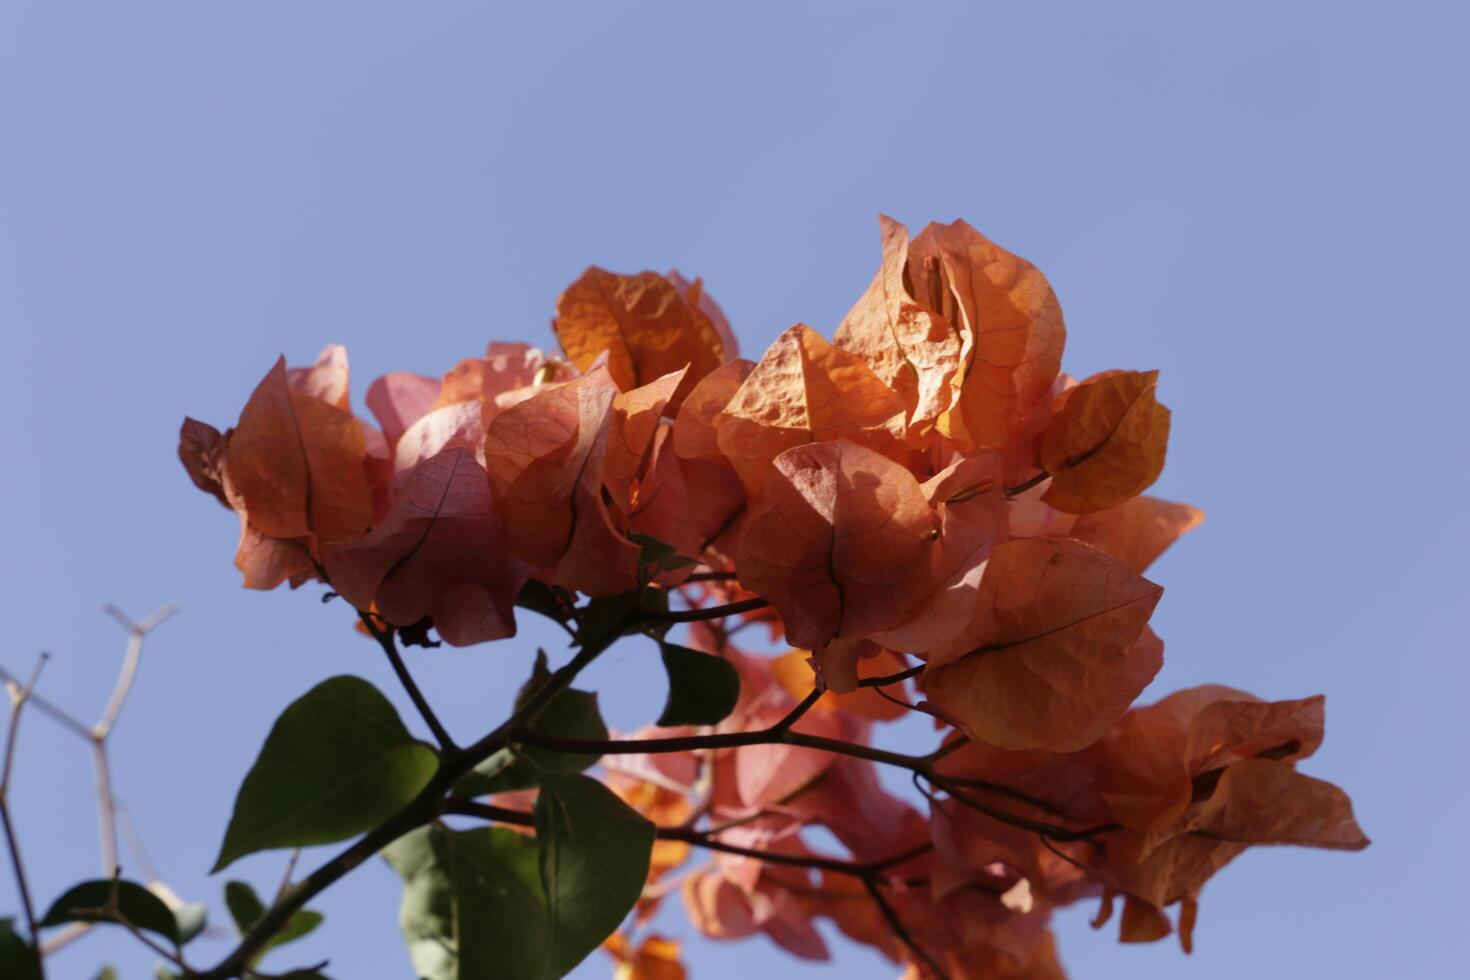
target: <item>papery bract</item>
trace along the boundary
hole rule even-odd
[[[289,382],[283,357],[254,391],[229,439],[225,462],[231,482],[250,515],[250,525],[268,537],[286,539],[314,536],[319,541],[351,540],[366,533],[372,518],[371,494],[363,467],[366,454],[365,438],[355,419],[340,407],[296,391]]]
[[[797,445],[775,459],[777,473],[745,522],[737,563],[743,585],[770,601],[781,615],[790,643],[812,650],[841,635],[853,637],[898,624],[925,597],[927,557],[937,535],[932,515],[917,481],[906,469],[873,451],[845,440]]]
[[[961,334],[960,369],[954,376],[954,405],[939,419],[939,430],[953,439],[967,452],[1010,448],[1031,425],[1031,408],[1048,396],[1059,369],[1066,335],[1060,307],[1046,278],[1032,264],[998,246],[962,220],[948,225],[931,224],[910,244],[908,259],[913,294],[924,299]]]
[[[361,611],[373,610],[390,625],[409,626],[428,616],[448,643],[462,646],[512,636],[515,632],[513,604],[530,571],[504,549],[504,531],[493,503],[488,476],[467,450],[452,447],[415,467],[384,522],[365,537],[351,543],[328,545],[324,550],[325,565],[336,590]]]
[[[689,387],[727,360],[712,320],[696,306],[691,307],[675,284],[657,273],[645,272],[630,276],[611,273],[592,266],[558,298],[554,329],[570,361],[583,371],[589,370],[598,358],[606,353],[608,374],[619,389],[627,392],[687,366]]]
[[[1077,749],[1097,739],[1126,709],[1156,673],[1162,661],[1162,645],[1139,639],[1162,590],[1096,549],[1071,539],[1035,538],[1010,541],[994,549],[981,582],[974,614],[961,647],[932,653],[923,680],[931,702],[977,737],[1005,748]]]
[[[836,346],[863,356],[878,377],[898,394],[906,406],[909,439],[919,446],[926,446],[935,424],[952,403],[955,392],[955,378],[962,366],[961,328],[942,317],[911,295],[905,283],[908,275],[908,233],[902,224],[880,215],[883,261],[867,291],[839,324],[834,337]]]
[[[734,464],[754,497],[769,477],[772,461],[788,448],[842,438],[893,457],[906,452],[901,437],[905,409],[902,401],[858,356],[831,345],[809,327],[799,324],[788,329],[772,344],[729,401],[718,420],[717,443],[720,451]]]
[[[1047,429],[1041,444],[1041,463],[1053,478],[1042,499],[1060,510],[1082,514],[1113,507],[1142,492],[1156,480],[1164,465],[1171,413],[1156,401],[1157,372],[1108,372],[1088,380],[1072,390]]]

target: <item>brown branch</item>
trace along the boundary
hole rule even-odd
[[[223,980],[240,975],[250,962],[306,903],[402,835],[437,819],[442,810],[443,800],[459,779],[511,741],[511,734],[539,715],[550,702],[569,687],[579,673],[609,647],[620,631],[613,631],[605,640],[582,647],[567,664],[562,666],[503,723],[471,746],[442,754],[440,765],[434,776],[412,801],[287,890],[268,908],[240,940],[236,947],[212,968],[193,975],[192,980]]]
[[[1038,833],[1059,841],[1079,840],[1117,829],[1114,824],[1081,830],[1016,814],[962,792],[967,781],[950,778],[936,772],[932,757],[911,755],[790,730],[790,723],[785,719],[776,725],[752,731],[646,739],[596,740],[563,738],[546,735],[521,727],[512,731],[511,741],[557,751],[594,755],[653,754],[733,748],[765,744],[788,744],[866,760],[905,769],[917,773],[964,805],[1006,824]],[[804,711],[821,696],[814,691],[797,709]],[[988,784],[972,788],[1001,792],[998,787]]]
[[[794,855],[731,844],[718,839],[715,831],[702,831],[680,826],[658,826],[656,830],[657,839],[679,841],[706,849],[760,860],[768,863],[828,871],[859,878],[873,878],[890,868],[918,857],[932,850],[932,843],[926,843],[889,858],[867,862],[857,862],[818,855]],[[448,799],[444,806],[444,813],[475,817],[516,826],[534,826],[534,815],[529,812],[459,799]]]

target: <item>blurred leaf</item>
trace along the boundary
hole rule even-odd
[[[180,947],[187,944],[199,935],[207,925],[208,909],[203,903],[189,903],[173,911],[179,938]]]
[[[661,656],[669,679],[669,691],[666,705],[656,724],[663,726],[696,725],[713,725],[725,719],[734,708],[740,693],[739,673],[732,664],[718,656],[670,643],[661,643]]]
[[[234,922],[238,932],[243,936],[264,914],[265,908],[251,886],[244,882],[232,880],[226,883],[224,894],[226,906]]]
[[[243,781],[214,873],[242,856],[262,850],[332,843],[365,833],[414,798],[432,777],[438,765],[436,751],[411,737],[388,700],[367,681],[349,675],[326,679],[286,709],[272,729],[254,766]]]
[[[540,976],[549,955],[545,897],[538,874],[537,845],[532,838],[501,827],[454,831],[438,824],[412,832],[389,846],[383,853],[406,883],[400,910],[400,923],[417,976],[426,980],[484,980],[488,978],[532,978]]]
[[[118,975],[116,969],[111,965],[106,965],[95,975],[94,980],[118,980]]]
[[[120,923],[119,915],[134,927],[156,933],[176,944],[179,940],[178,925],[173,913],[159,898],[142,885],[130,881],[98,879],[81,883],[71,888],[55,901],[38,926],[49,927],[73,922]]]
[[[238,931],[243,936],[267,911],[250,884],[240,881],[229,881],[225,887],[225,902]],[[317,928],[324,919],[322,914],[313,910],[299,910],[290,917],[284,927],[276,933],[251,962],[257,962],[265,951],[287,944],[308,934]]]
[[[0,919],[0,976],[17,980],[40,980],[35,954],[29,942],[15,930],[13,918]]]
[[[639,899],[647,876],[655,833],[654,825],[635,812],[602,783],[583,775],[546,776],[535,804],[535,823],[539,847],[541,880],[547,902],[549,956],[539,977],[561,977],[572,969],[616,929]]]

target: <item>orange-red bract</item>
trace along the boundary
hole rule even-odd
[[[1162,590],[1095,548],[1071,539],[1035,538],[1010,541],[994,549],[982,579],[973,616],[960,644],[930,655],[924,686],[933,704],[975,737],[1005,748],[1078,749],[1097,739],[1122,714],[1153,677],[1162,662],[1162,646],[1143,631]]]
[[[1157,372],[1109,372],[1084,382],[1071,391],[1044,434],[1041,447],[1041,464],[1053,477],[1043,499],[1059,510],[1085,514],[1121,504],[1151,486],[1163,468],[1171,413],[1156,401]]]
[[[914,293],[928,301],[961,334],[960,369],[954,376],[954,404],[939,420],[939,429],[967,451],[1006,449],[1026,433],[1034,405],[1047,398],[1060,367],[1065,335],[1061,309],[1048,282],[1035,266],[995,244],[962,220],[948,225],[930,224],[910,245],[908,263]]]
[[[728,359],[711,318],[699,308],[697,295],[692,307],[674,281],[649,271],[634,275],[617,275],[592,266],[558,298],[554,328],[564,350],[575,367],[587,371],[599,357],[606,355],[609,375],[620,390],[627,391],[645,385],[667,374],[687,368],[688,388]]]
[[[864,447],[842,440],[793,446],[774,459],[777,472],[745,522],[737,565],[744,586],[770,599],[784,621],[788,639],[793,644],[813,650],[841,636],[859,636],[900,623],[925,596],[927,553],[937,537],[933,517],[916,478],[897,463]]]
[[[372,519],[371,493],[364,469],[366,446],[361,428],[350,414],[338,406],[295,390],[289,382],[283,357],[254,391],[229,439],[224,460],[231,482],[250,515],[250,525],[271,538],[289,539],[313,536],[322,541],[351,540],[367,532]]]
[[[504,550],[504,531],[494,505],[486,472],[465,449],[451,448],[415,467],[384,522],[359,541],[325,546],[324,562],[333,585],[344,598],[360,609],[373,609],[384,621],[397,626],[411,626],[428,616],[448,643],[464,646],[515,635],[513,603],[530,570]]]

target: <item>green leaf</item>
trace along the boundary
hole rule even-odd
[[[520,980],[540,976],[549,953],[545,898],[538,873],[537,845],[533,839],[500,826],[456,832],[438,824],[412,832],[388,847],[383,854],[405,881],[399,920],[417,976],[426,980]]]
[[[666,705],[657,723],[661,726],[696,725],[712,725],[724,720],[733,710],[740,695],[740,681],[737,669],[724,658],[671,643],[661,643],[661,655],[669,679],[669,692]]]
[[[115,967],[109,964],[103,967],[95,976],[92,980],[118,980],[118,975]]]
[[[563,773],[579,773],[598,761],[597,754],[569,753],[528,746],[518,746],[515,751],[500,750],[456,783],[454,794],[461,797],[478,796],[537,786],[540,772]],[[552,700],[530,728],[539,734],[564,738],[601,741],[608,739],[608,732],[601,716],[596,693],[567,689]],[[544,651],[539,651],[532,676],[516,696],[516,710],[520,709],[551,677]]]
[[[639,545],[641,549],[639,558],[640,580],[646,582],[649,577],[655,576],[660,572],[674,570],[696,564],[696,559],[676,554],[676,547],[653,536],[634,532],[628,535],[629,540]]]
[[[98,879],[81,883],[71,888],[56,900],[38,926],[49,927],[75,922],[104,923],[125,921],[136,928],[156,933],[174,943],[179,941],[178,925],[173,913],[159,898],[143,886],[131,881]]]
[[[265,908],[250,884],[240,881],[229,881],[225,887],[225,902],[238,931],[243,936],[265,913]],[[308,934],[317,928],[324,919],[322,914],[313,910],[303,909],[296,912],[251,961],[251,965],[258,961],[265,951],[287,944]]]
[[[40,980],[35,953],[29,942],[15,930],[13,918],[0,919],[0,976],[17,980]]]
[[[240,857],[262,850],[332,843],[364,833],[410,802],[433,776],[439,763],[434,749],[410,736],[390,702],[367,681],[349,675],[326,679],[287,708],[274,725],[255,764],[242,784],[213,874]]]
[[[203,903],[189,903],[173,911],[179,937],[180,946],[187,944],[199,935],[207,925],[208,909]]]
[[[559,623],[565,624],[567,620],[567,607],[552,588],[534,579],[527,582],[516,598],[515,605],[538,613]]]
[[[564,976],[615,930],[640,898],[647,875],[656,831],[655,826],[630,808],[602,783],[583,775],[546,776],[536,802],[534,817],[540,851],[541,882],[546,896],[549,939],[545,968],[538,975],[548,979]]]
[[[232,880],[226,883],[224,893],[226,906],[236,926],[238,932],[243,936],[264,914],[265,908],[252,887],[244,882]]]

